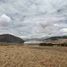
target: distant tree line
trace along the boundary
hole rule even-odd
[[[39,46],[67,46],[67,43],[62,43],[58,44],[48,43],[40,43]]]

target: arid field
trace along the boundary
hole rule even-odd
[[[30,46],[26,45],[28,46],[16,45],[0,45],[0,67],[67,67],[67,47],[62,47],[52,46],[54,47],[50,46],[43,46],[45,47],[41,46]]]

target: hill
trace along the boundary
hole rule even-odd
[[[46,43],[59,44],[67,44],[67,36],[53,36],[55,37],[50,37],[45,39],[44,42]]]
[[[52,37],[46,38],[46,40],[52,40],[63,39],[67,39],[67,36],[54,36]]]
[[[1,35],[0,36],[0,42],[11,43],[25,43],[23,42],[25,41],[20,38],[10,34],[3,34]]]

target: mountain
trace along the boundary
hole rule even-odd
[[[47,38],[44,40],[42,40],[46,43],[59,44],[67,43],[67,36],[52,36],[54,37]]]
[[[67,39],[67,36],[52,36],[54,37],[46,38],[46,40],[50,40],[48,39],[52,40],[63,39]]]
[[[24,40],[20,38],[10,34],[4,34],[0,35],[0,42],[11,43],[24,43]]]

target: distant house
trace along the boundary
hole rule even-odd
[[[0,36],[0,42],[11,43],[24,43],[24,40],[20,38],[13,35],[7,34],[3,34],[1,35]]]

